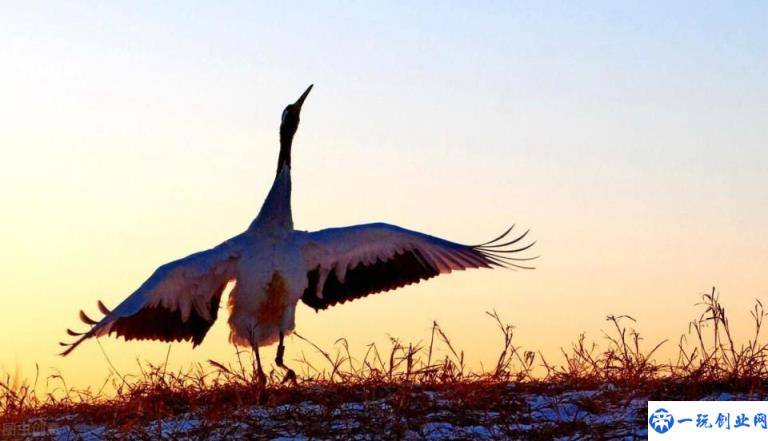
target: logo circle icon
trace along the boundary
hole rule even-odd
[[[656,432],[661,434],[665,433],[670,430],[674,423],[674,417],[667,410],[663,408],[659,408],[654,411],[649,417],[649,424]]]

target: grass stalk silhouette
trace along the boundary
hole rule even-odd
[[[646,345],[636,327],[635,319],[626,315],[607,315],[608,326],[599,345],[582,334],[567,348],[562,348],[560,362],[545,359],[542,353],[518,347],[514,342],[514,328],[495,311],[486,312],[502,338],[494,366],[476,371],[467,368],[464,351],[453,345],[448,333],[436,321],[432,324],[428,346],[420,342],[406,343],[391,336],[385,349],[372,342],[355,358],[347,340],[340,337],[330,349],[323,349],[305,337],[294,334],[320,355],[321,364],[312,364],[303,352],[299,356],[300,383],[298,387],[282,385],[278,374],[272,371],[267,388],[262,390],[252,365],[246,362],[247,351],[237,350],[234,364],[210,360],[177,370],[169,369],[170,348],[163,363],[154,364],[137,360],[138,374],[120,374],[108,359],[110,374],[98,390],[71,388],[58,371],[47,377],[45,391],[39,391],[39,367],[31,383],[23,380],[19,371],[0,379],[0,423],[18,423],[35,419],[63,421],[74,427],[78,423],[100,424],[141,437],[142,431],[161,430],[152,425],[165,418],[195,415],[197,434],[204,438],[205,430],[223,430],[214,423],[253,405],[269,408],[308,402],[321,404],[323,409],[342,409],[346,403],[383,402],[381,410],[372,409],[361,423],[377,428],[385,421],[393,435],[406,433],[411,425],[425,423],[437,403],[426,398],[430,393],[447,394],[454,405],[487,410],[503,420],[511,435],[526,411],[520,397],[563,391],[602,391],[598,398],[580,397],[577,405],[593,413],[634,397],[649,399],[699,399],[705,394],[719,391],[763,398],[768,390],[768,343],[761,341],[766,310],[758,299],[750,310],[753,326],[749,339],[739,344],[717,292],[713,287],[696,305],[702,312],[688,324],[688,333],[678,338],[674,360],[663,362],[655,355],[669,340]],[[305,435],[334,436],[334,432],[326,427],[339,413],[315,419],[306,415],[295,416]],[[576,418],[557,430],[588,430]],[[264,422],[240,415],[253,427],[264,429]],[[392,414],[402,415],[405,426],[388,417]],[[116,393],[106,397],[103,392],[110,385]],[[457,419],[472,418],[457,411]]]

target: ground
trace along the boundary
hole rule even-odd
[[[582,336],[563,352],[563,361],[554,364],[532,351],[524,351],[512,344],[512,326],[504,324],[496,313],[488,314],[497,323],[504,340],[495,367],[479,373],[466,370],[463,351],[456,351],[446,333],[435,323],[427,347],[393,341],[387,352],[369,345],[362,357],[352,357],[343,338],[331,352],[314,346],[327,362],[326,366],[305,365],[298,385],[281,385],[282,372],[272,372],[266,388],[260,384],[247,354],[238,353],[238,362],[226,365],[212,360],[181,372],[146,363],[139,378],[112,377],[113,395],[64,388],[64,394],[52,397],[19,380],[0,380],[0,439],[96,440],[101,439],[188,439],[213,440],[236,439],[390,439],[394,440],[491,439],[644,439],[647,435],[647,400],[765,400],[768,396],[768,344],[759,343],[762,321],[767,315],[758,301],[750,313],[756,325],[752,338],[740,344],[731,332],[725,313],[714,292],[703,297],[704,312],[690,324],[690,338],[680,340],[677,362],[658,362],[653,356],[659,344],[642,351],[639,333],[630,327],[635,322],[627,316],[607,316],[611,328],[600,347]]]
[[[647,391],[605,384],[597,388],[570,390],[561,385],[501,383],[480,381],[426,386],[405,383],[349,386],[331,385],[272,389],[262,393],[252,391],[252,399],[264,403],[241,405],[181,405],[175,409],[166,409],[167,416],[155,419],[148,417],[161,409],[137,410],[136,414],[112,413],[107,409],[95,413],[90,409],[82,413],[66,413],[28,418],[26,434],[19,425],[17,437],[60,440],[143,439],[184,439],[223,440],[235,438],[297,440],[322,439],[378,440],[385,439],[421,440],[584,439],[645,439],[647,435]],[[701,391],[695,395],[664,392],[665,389],[681,391],[680,386],[657,383],[653,398],[722,399],[762,399],[766,394]]]

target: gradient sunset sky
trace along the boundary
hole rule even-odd
[[[273,178],[281,110],[313,82],[316,86],[305,104],[293,154],[294,217],[297,228],[311,230],[380,220],[464,243],[479,243],[496,236],[512,223],[532,230],[539,258],[535,272],[477,271],[454,274],[317,313],[300,304],[296,330],[327,349],[341,336],[359,353],[369,341],[386,342],[389,335],[413,341],[428,338],[432,319],[441,323],[473,364],[492,361],[501,340],[484,312],[494,308],[516,327],[517,343],[558,360],[559,350],[583,332],[600,341],[606,313],[635,316],[648,346],[670,337],[666,357],[694,314],[699,295],[717,285],[737,331],[747,331],[751,301],[768,299],[768,6],[765,2],[482,2],[483,6],[446,2],[230,2],[17,2],[0,5],[0,167],[1,369],[31,377],[38,362],[43,376],[58,368],[72,385],[99,385],[110,370],[96,342],[91,340],[65,359],[56,356],[66,327],[78,327],[77,310],[95,311],[97,298],[114,307],[161,264],[214,245],[244,230],[257,212]],[[177,367],[208,359],[231,360],[224,313],[201,346],[173,345],[170,361]],[[123,373],[136,371],[135,359],[162,362],[169,345],[101,339],[104,350]],[[289,338],[287,361],[308,348]]]

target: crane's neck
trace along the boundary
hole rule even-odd
[[[299,105],[290,105],[284,110],[280,128],[280,150],[278,158],[277,171],[273,184],[267,197],[263,204],[258,216],[249,227],[249,231],[255,231],[261,234],[274,235],[278,237],[293,230],[293,225],[291,207],[291,150],[293,139],[299,124],[299,110],[303,98],[300,98]],[[304,98],[309,90],[303,95]]]
[[[293,226],[291,204],[291,183],[290,166],[284,164],[277,173],[271,188],[262,206],[258,215],[248,228],[248,231],[255,232],[259,234],[278,235],[277,236],[284,234],[293,230]]]
[[[294,133],[288,132],[281,127],[280,136],[280,150],[278,158],[277,170],[276,173],[279,174],[283,167],[291,168],[291,152],[292,144]]]

